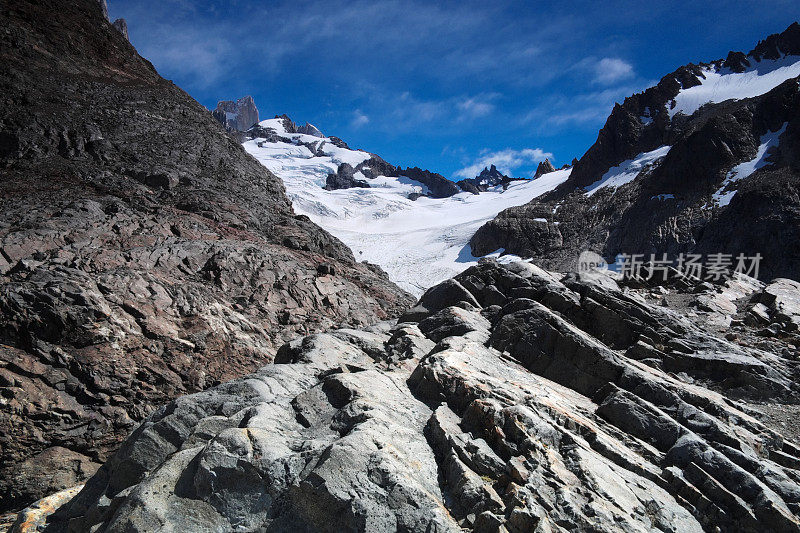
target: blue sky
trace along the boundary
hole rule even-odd
[[[185,0],[108,0],[111,19],[122,16],[128,20],[131,41],[165,78],[171,79],[204,105],[213,109],[217,101],[252,94],[263,119],[285,112],[298,122],[310,121],[328,135],[336,135],[395,164],[427,168],[450,177],[474,176],[483,165],[493,163],[516,176],[530,175],[539,160],[549,155],[557,167],[579,156],[593,143],[614,103],[649,86],[682,64],[723,58],[729,50],[749,51],[760,38],[781,31],[800,16],[795,0],[750,1],[572,2],[449,2],[258,0],[201,1]]]

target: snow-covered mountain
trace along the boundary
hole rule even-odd
[[[669,114],[672,118],[679,113],[689,116],[708,103],[717,103],[732,99],[737,100],[754,97],[767,93],[788,79],[800,77],[800,56],[788,54],[781,50],[778,57],[763,58],[755,54],[746,56],[738,63],[734,64],[730,61],[720,61],[701,66],[697,76],[696,85],[683,86],[669,104]]]
[[[366,169],[356,171],[353,178],[367,182],[370,186],[331,190],[324,190],[328,176],[337,172],[344,162],[355,168],[374,157],[369,153],[348,148],[340,139],[294,132],[286,117],[261,121],[253,138],[244,142],[245,149],[266,167],[283,180],[296,212],[307,216],[348,245],[358,260],[379,264],[396,284],[417,296],[429,287],[462,271],[478,261],[471,253],[468,242],[478,228],[508,207],[524,204],[564,182],[570,176],[570,168],[550,173],[536,180],[521,180],[490,187],[478,195],[464,191],[445,198],[432,198],[426,185],[405,176],[374,175]]]
[[[524,206],[511,209],[480,229],[471,241],[475,254],[500,249],[535,260],[541,265],[558,270],[573,268],[579,252],[589,249],[611,260],[620,253],[639,254],[722,253],[764,256],[759,274],[767,280],[778,276],[800,278],[800,127],[800,24],[794,23],[781,33],[769,36],[748,53],[730,52],[725,59],[699,64],[690,63],[663,77],[658,84],[615,105],[596,141],[574,165],[569,178],[554,191]]]

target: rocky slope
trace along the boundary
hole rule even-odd
[[[21,507],[41,496],[76,484],[91,475],[135,425],[156,407],[179,395],[204,389],[270,363],[275,349],[294,336],[345,324],[356,326],[391,317],[409,305],[408,296],[391,283],[380,269],[356,261],[344,245],[304,217],[294,215],[281,181],[250,157],[204,108],[158,74],[103,16],[103,1],[2,1],[0,16],[0,233],[0,453],[0,510]]]
[[[768,286],[747,277],[715,285],[680,280],[669,286],[621,287],[607,274],[557,275],[521,262],[506,267],[487,261],[428,291],[400,321],[361,329],[341,329],[297,339],[281,347],[274,363],[247,377],[172,402],[153,413],[71,501],[51,517],[47,531],[444,531],[515,532],[542,531],[800,531],[800,447],[773,429],[758,402],[798,413],[798,283],[782,279]]]
[[[800,279],[800,234],[800,90],[800,24],[795,23],[786,30],[759,43],[749,54],[731,52],[725,60],[699,65],[689,64],[664,77],[657,85],[616,105],[595,143],[575,164],[570,178],[556,190],[524,206],[509,209],[479,230],[471,241],[473,254],[481,255],[500,248],[557,269],[573,268],[579,252],[588,248],[610,259],[620,253],[672,254],[683,252],[763,254],[761,277],[766,280],[780,275]]]

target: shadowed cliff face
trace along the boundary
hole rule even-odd
[[[304,217],[294,215],[280,180],[247,155],[202,106],[156,72],[104,17],[97,0],[0,2],[0,211],[0,426],[0,510],[19,507],[42,495],[84,480],[152,408],[183,393],[200,390],[271,362],[275,349],[293,336],[341,324],[362,325],[395,315],[410,301],[377,267],[356,262],[346,246]]]
[[[763,254],[762,279],[780,276],[800,278],[798,227],[800,223],[800,199],[796,192],[800,179],[800,91],[797,78],[792,77],[761,95],[703,105],[687,114],[675,111],[678,94],[714,81],[713,76],[758,68],[758,59],[769,61],[800,56],[800,25],[795,23],[782,33],[767,38],[748,54],[732,53],[724,60],[698,65],[689,64],[664,77],[658,85],[626,99],[622,105],[615,106],[595,144],[576,163],[569,179],[554,191],[524,206],[508,209],[480,229],[471,241],[473,255],[484,255],[504,247],[505,252],[534,258],[542,264],[557,269],[573,269],[579,252],[588,248],[610,259],[620,253],[671,254],[686,252]],[[658,149],[668,149],[668,154],[641,168],[634,180],[617,188],[605,187],[588,196],[582,191],[601,180],[606,174]],[[775,140],[752,175],[732,184],[730,190],[740,189],[728,203],[718,201],[719,193],[740,164],[757,159],[765,137],[774,134]]]

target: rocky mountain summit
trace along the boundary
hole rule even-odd
[[[552,172],[556,170],[548,158],[545,159],[545,160],[539,163],[535,172],[533,179],[538,178],[545,174]]]
[[[259,122],[259,113],[252,96],[248,95],[235,101],[219,101],[217,107],[212,113],[215,118],[228,129],[235,132],[242,132],[248,130]]]
[[[553,269],[572,269],[580,251],[589,249],[611,260],[618,254],[666,254],[693,253],[761,254],[764,258],[760,276],[766,280],[781,276],[800,280],[800,192],[800,24],[796,23],[761,42],[748,54],[731,52],[726,59],[698,65],[689,64],[664,77],[657,85],[616,105],[593,146],[576,162],[569,179],[553,191],[524,206],[509,208],[479,230],[470,242],[476,257],[502,248],[508,253],[532,258]]]
[[[800,531],[800,447],[775,428],[794,432],[769,414],[781,409],[797,413],[800,342],[797,283],[782,279],[768,285],[744,276],[713,285],[684,279],[664,285],[621,285],[606,273],[558,275],[521,262],[505,266],[487,260],[427,292],[400,320],[360,329],[340,329],[295,339],[280,348],[273,363],[246,377],[166,404],[146,419],[78,495],[51,517],[47,531],[146,531],[509,531]]]
[[[0,510],[19,509],[39,497],[75,485],[90,476],[135,426],[157,407],[182,394],[202,390],[270,363],[277,348],[297,335],[344,325],[358,326],[395,316],[409,305],[410,297],[391,283],[379,268],[357,261],[341,242],[293,211],[281,181],[252,158],[203,107],[158,73],[105,18],[100,1],[17,1],[0,9],[0,210],[0,427]]]
[[[488,167],[486,167],[474,178],[466,179],[456,182],[461,189],[476,194],[482,193],[491,188],[501,186],[505,189],[513,179],[508,176],[503,174],[493,164]]]

